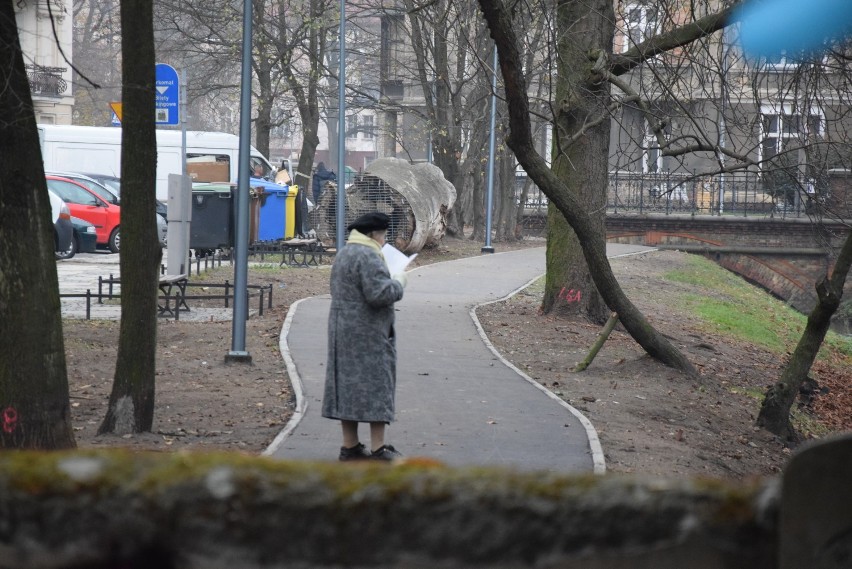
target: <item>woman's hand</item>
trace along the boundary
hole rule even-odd
[[[403,288],[405,288],[407,284],[407,276],[405,272],[400,272],[400,273],[393,274],[392,279],[397,281],[401,284]]]

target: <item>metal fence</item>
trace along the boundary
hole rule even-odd
[[[610,174],[607,208],[610,213],[624,212],[678,214],[791,217],[804,216],[811,212],[818,198],[816,193],[807,193],[806,186],[791,179],[787,184],[769,183],[756,173],[742,172],[706,176],[668,173],[633,173],[616,171]]]
[[[817,205],[825,205],[830,194],[823,189],[791,180],[786,184],[769,183],[758,174],[749,172],[730,173],[708,176],[668,173],[637,173],[612,171],[609,178],[607,209],[608,213],[645,213],[779,217],[802,217],[813,213]],[[547,197],[533,184],[528,190],[523,206],[527,216],[539,216],[546,212]],[[526,178],[520,175],[516,181],[517,196],[520,201]]]

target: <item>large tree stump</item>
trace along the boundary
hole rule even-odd
[[[446,231],[448,213],[455,203],[456,195],[455,188],[444,177],[439,168],[429,164],[412,164],[398,158],[381,158],[370,164],[363,175],[359,176],[346,190],[346,224],[367,212],[378,211],[385,213],[392,219],[386,240],[407,254],[416,253],[424,247],[440,240]],[[329,184],[321,196],[313,214],[314,225],[318,238],[325,242],[333,242],[336,234],[336,187]]]

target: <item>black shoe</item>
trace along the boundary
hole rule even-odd
[[[374,460],[387,461],[391,461],[395,459],[398,459],[404,456],[391,445],[384,445],[371,453],[370,458]]]
[[[371,454],[362,443],[359,443],[352,448],[341,447],[339,457],[339,461],[350,461],[365,460],[373,458]]]

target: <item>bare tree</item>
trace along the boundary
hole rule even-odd
[[[554,29],[558,35],[558,79],[553,110],[554,136],[554,165],[552,171],[537,151],[531,134],[528,83],[524,75],[523,61],[515,31],[516,23],[506,6],[500,0],[480,0],[481,7],[497,44],[510,115],[509,145],[528,174],[548,197],[554,212],[560,212],[573,232],[555,227],[549,228],[547,288],[554,297],[568,282],[584,293],[583,313],[597,319],[604,305],[597,300],[598,291],[609,308],[618,313],[624,326],[649,354],[667,364],[690,373],[696,372],[684,355],[652,327],[621,290],[606,259],[604,219],[607,192],[610,125],[610,85],[617,76],[610,64],[616,20],[611,2],[604,0],[557,3]],[[663,51],[686,44],[719,28],[722,22],[714,20],[716,28],[708,24],[678,29],[677,39],[641,50],[641,55],[626,61],[620,72],[624,73],[634,65]],[[579,256],[582,263],[580,268],[571,265]]]
[[[45,180],[31,93],[22,55],[13,2],[5,2],[0,9],[0,113],[0,263],[0,380],[0,448],[57,449],[75,447],[71,420],[56,266],[54,257],[55,243],[49,196]]]
[[[152,213],[155,209],[155,189],[157,150],[154,116],[155,92],[155,63],[152,0],[123,0],[121,4],[122,38],[123,115],[122,146],[122,236],[120,266],[122,278],[121,304],[122,312],[116,368],[107,414],[97,432],[123,434],[150,431],[153,423],[155,391],[155,366],[157,323],[158,268],[162,257]]]
[[[119,6],[118,0],[74,0],[73,8],[74,28],[73,41],[75,101],[73,115],[75,124],[102,126],[110,124],[111,115],[110,102],[121,100],[121,32]]]
[[[608,189],[607,155],[618,164],[643,165],[646,175],[665,162],[693,177],[715,174],[717,185],[737,171],[760,183],[775,208],[806,203],[817,225],[821,216],[849,217],[848,184],[835,184],[829,172],[850,170],[848,46],[839,46],[813,60],[746,61],[722,31],[733,22],[735,4],[726,7],[707,2],[672,3],[661,1],[637,3],[634,12],[616,16],[606,0],[569,1],[556,4],[555,42],[558,46],[557,84],[551,110],[554,129],[553,169],[536,153],[530,126],[529,88],[511,14],[501,0],[479,0],[498,47],[511,119],[508,143],[532,179],[548,197],[551,205],[545,309],[559,309],[558,291],[569,282],[576,289],[586,282],[598,292],[583,290],[587,302],[576,312],[598,320],[602,305],[594,297],[598,293],[647,353],[669,365],[695,373],[688,361],[650,325],[623,294],[605,258],[605,236],[602,223]],[[799,386],[806,377],[840,300],[850,264],[852,244],[848,238],[839,253],[826,244],[834,262],[833,269],[818,286],[818,303],[809,318],[808,325],[779,382],[768,391],[758,422],[779,435],[790,436],[789,410]],[[719,214],[737,198],[721,194],[715,203]],[[615,145],[609,139],[611,131],[620,132]],[[638,30],[632,27],[637,22],[650,25]],[[613,45],[621,45],[622,53],[614,53]],[[621,121],[611,128],[613,116]]]
[[[268,157],[270,148],[270,132],[292,116],[293,106],[298,111],[302,128],[306,130],[302,152],[312,160],[304,172],[310,178],[313,156],[319,142],[316,132],[318,128],[320,88],[326,75],[325,60],[329,41],[336,24],[335,4],[329,0],[254,0],[253,5],[253,53],[252,60],[256,147]],[[222,115],[230,115],[216,103],[223,101],[233,109],[239,93],[239,74],[242,32],[242,3],[233,1],[213,5],[200,0],[159,0],[157,4],[158,36],[164,39],[159,52],[173,58],[188,70],[190,99],[196,103],[204,102]],[[205,117],[196,116],[196,124],[201,124]],[[222,117],[210,117],[214,122]]]
[[[775,434],[788,439],[796,439],[796,433],[790,421],[790,411],[818,353],[831,324],[831,319],[839,307],[846,279],[852,263],[852,232],[850,232],[838,256],[832,273],[817,284],[818,302],[809,315],[806,327],[778,382],[771,386],[766,393],[757,420],[757,424]]]
[[[485,27],[472,0],[459,2],[425,2],[406,0],[404,22],[398,12],[388,11],[386,17],[395,23],[388,28],[384,40],[398,47],[387,52],[386,73],[406,89],[405,101],[397,108],[391,108],[392,112],[402,111],[404,126],[395,133],[397,143],[404,147],[426,149],[424,154],[411,153],[416,158],[430,158],[456,188],[458,199],[450,215],[448,233],[463,236],[465,226],[473,226],[472,239],[482,239],[484,234],[484,188],[487,169],[491,85],[493,44],[487,40]],[[504,168],[514,170],[515,160],[511,155],[498,154],[499,161],[508,160],[513,164]],[[382,111],[388,103],[382,100],[377,106]],[[514,211],[514,199],[504,203]],[[499,216],[496,220],[498,228],[505,219]],[[501,238],[512,232],[497,231]]]

